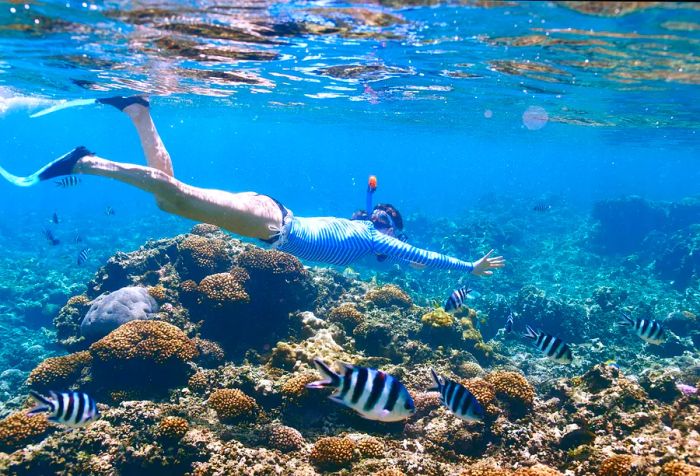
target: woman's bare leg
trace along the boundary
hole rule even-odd
[[[79,159],[73,168],[72,173],[96,175],[115,179],[135,186],[154,195],[160,208],[168,212],[194,220],[216,225],[236,234],[255,238],[268,239],[281,229],[283,218],[282,210],[276,201],[269,197],[252,192],[234,193],[218,190],[193,187],[179,181],[165,172],[154,168],[111,161],[92,155],[88,155]]]
[[[138,103],[127,106],[122,111],[129,116],[138,133],[143,150],[149,167],[159,170],[170,176],[174,176],[172,162],[170,156],[161,139],[150,114],[149,108]]]

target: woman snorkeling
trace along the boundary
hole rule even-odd
[[[233,233],[262,240],[278,250],[290,253],[303,259],[338,265],[346,265],[366,256],[387,257],[416,267],[462,271],[481,276],[492,275],[493,269],[505,266],[505,261],[501,256],[491,257],[493,250],[473,263],[409,245],[396,235],[402,227],[399,211],[388,205],[379,205],[358,220],[330,217],[298,217],[274,198],[253,192],[233,193],[219,190],[194,187],[175,179],[171,159],[158,133],[151,117],[149,99],[140,96],[71,101],[34,115],[40,115],[67,107],[97,103],[113,106],[129,116],[137,130],[148,166],[116,162],[99,157],[83,147],[77,148],[26,177],[14,176],[0,167],[0,175],[15,185],[26,187],[64,175],[83,174],[103,176],[130,184],[154,195],[158,206],[164,211],[197,221],[216,225]],[[376,178],[373,184],[370,179],[369,188],[376,188]]]

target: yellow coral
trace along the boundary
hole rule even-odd
[[[700,469],[696,466],[692,466],[683,462],[673,461],[674,462],[669,462],[663,465],[661,473],[664,476],[700,476]]]
[[[281,425],[275,425],[269,430],[268,443],[270,447],[281,451],[285,453],[292,451],[297,451],[303,448],[305,441],[300,432],[293,428]]]
[[[207,276],[200,282],[198,289],[201,294],[199,301],[201,303],[205,303],[214,308],[220,308],[233,303],[246,303],[250,302],[250,297],[246,291],[243,284],[246,280],[241,280],[239,276],[236,276],[230,273],[220,273]]]
[[[514,474],[514,476],[563,476],[562,473],[550,467],[546,466],[542,464],[537,464],[531,467],[518,469]]]
[[[322,469],[330,470],[337,469],[351,465],[355,458],[354,450],[355,446],[353,440],[343,437],[325,437],[317,440],[312,449],[309,458],[312,463]]]
[[[412,300],[400,287],[390,284],[368,291],[365,297],[366,300],[371,302],[378,306],[383,308],[392,306],[396,306],[402,308],[408,308],[412,306]]]
[[[374,437],[368,436],[370,437],[365,437],[356,442],[356,446],[360,454],[364,458],[383,458],[384,454],[384,443],[380,440]]]
[[[364,316],[353,304],[345,303],[337,307],[332,309],[329,314],[329,320],[333,322],[337,322],[347,329],[351,330],[364,320]]]
[[[270,358],[270,365],[279,368],[290,370],[295,366],[297,359],[296,351],[292,346],[285,342],[278,342],[272,350]]]
[[[3,419],[0,423],[0,451],[13,451],[38,440],[45,434],[49,426],[46,414],[42,414],[30,416],[23,412],[16,412]]]
[[[421,317],[421,321],[423,325],[435,328],[453,327],[454,323],[454,317],[449,313],[440,308],[437,308],[425,314]]]
[[[216,412],[221,421],[229,422],[247,419],[252,419],[257,413],[259,408],[255,400],[238,389],[218,389],[211,394],[208,403]]]
[[[404,473],[400,470],[396,468],[386,468],[381,470],[380,470],[372,474],[372,476],[405,476],[405,473]]]
[[[303,277],[307,277],[309,273],[298,259],[292,255],[276,250],[265,250],[257,247],[253,247],[240,254],[237,260],[238,265],[253,273],[261,272],[284,276],[293,280]]]
[[[459,367],[459,374],[466,378],[472,378],[480,376],[484,374],[484,370],[478,363],[469,361],[462,363]]]
[[[174,416],[170,416],[162,419],[158,424],[155,432],[160,439],[169,440],[180,440],[186,434],[189,429],[189,423],[183,418]]]
[[[88,367],[92,361],[92,357],[88,351],[83,351],[63,356],[48,358],[39,364],[30,374],[27,381],[27,385],[39,389],[47,389],[66,388],[73,384],[79,377],[84,368]]]
[[[191,280],[186,280],[180,283],[180,292],[187,293],[191,293],[197,291],[198,286],[196,282],[195,281],[190,279]]]
[[[633,460],[632,456],[628,455],[613,455],[602,462],[598,472],[598,476],[626,476],[631,473]]]
[[[146,361],[164,365],[176,361],[184,362],[194,359],[197,355],[197,350],[193,342],[177,327],[161,321],[137,320],[125,323],[100,340],[90,346],[90,351],[94,358],[106,363],[117,364],[138,361]]]

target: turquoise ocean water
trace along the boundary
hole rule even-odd
[[[597,235],[600,205],[637,196],[648,206],[670,207],[698,196],[700,105],[700,9],[693,3],[595,5],[603,2],[274,1],[90,2],[68,1],[0,2],[0,166],[25,176],[80,144],[111,160],[145,164],[137,134],[126,117],[109,106],[89,105],[30,119],[29,115],[64,100],[138,94],[150,95],[152,117],[173,160],[176,178],[193,185],[235,191],[254,191],[275,197],[299,216],[348,216],[363,206],[368,175],[378,176],[377,202],[390,202],[402,212],[411,244],[474,260],[493,247],[509,260],[507,269],[478,284],[485,309],[533,284],[561,299],[588,299],[599,286],[619,287],[629,276],[632,307],[644,303],[661,316],[685,310],[700,314],[699,265],[689,264],[695,244],[674,255],[670,248],[695,241],[700,214],[695,207],[681,226],[645,229],[635,246],[626,246],[625,235],[647,218],[633,207],[613,219],[621,228]],[[69,297],[83,292],[96,271],[117,251],[133,251],[148,241],[187,232],[194,223],[159,210],[151,196],[124,184],[85,175],[78,186],[62,188],[50,182],[24,189],[0,181],[0,404],[7,404],[0,417],[18,406],[27,375],[43,358],[66,353],[54,341],[52,320]],[[366,278],[403,285],[420,305],[443,300],[456,285],[460,275],[400,269],[365,260],[352,268]],[[673,245],[657,236],[670,237],[680,230],[696,230]],[[655,261],[661,256],[683,262],[667,272]],[[49,228],[62,243],[52,247],[41,233]],[[591,357],[589,365],[619,355],[612,351]],[[78,266],[77,255],[85,248],[92,250],[87,262]],[[502,321],[481,330],[492,338]],[[624,348],[625,338],[613,333],[611,339]],[[684,347],[697,359],[697,347]],[[593,336],[570,336],[576,342]]]

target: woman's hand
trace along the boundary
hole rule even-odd
[[[478,276],[489,276],[493,274],[492,269],[497,268],[501,268],[505,266],[505,260],[502,256],[490,257],[494,250],[492,249],[484,256],[478,260],[473,263],[473,269],[471,273]]]

